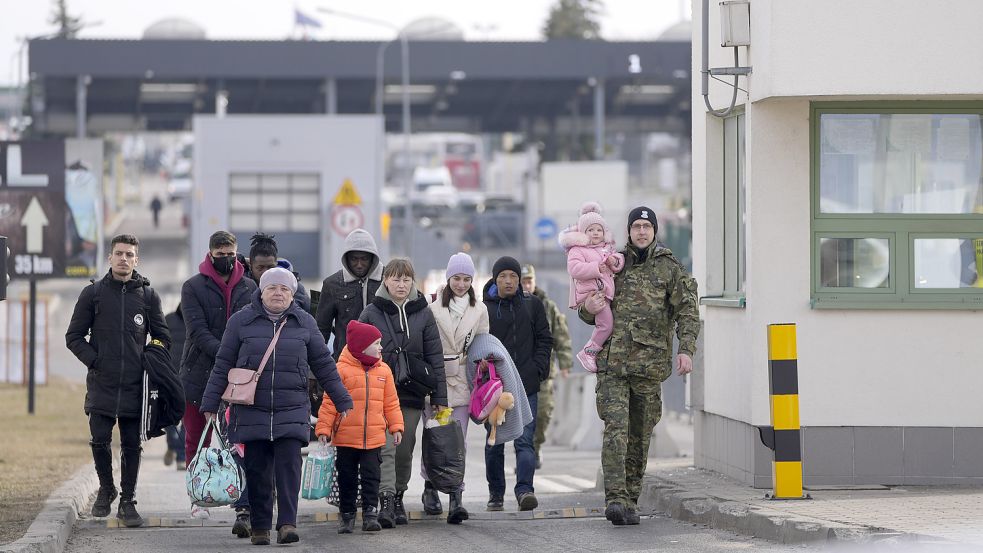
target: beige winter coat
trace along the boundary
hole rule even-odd
[[[436,320],[443,349],[448,403],[449,407],[465,406],[470,404],[470,384],[467,379],[466,360],[466,345],[470,344],[475,335],[489,333],[489,322],[487,310],[483,302],[477,301],[475,305],[467,307],[460,321],[455,327],[449,308],[443,307],[440,300],[440,292],[438,291],[436,300],[430,306]]]

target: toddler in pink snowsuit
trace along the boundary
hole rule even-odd
[[[596,356],[613,331],[613,317],[610,305],[615,291],[614,274],[621,271],[625,264],[625,257],[615,249],[612,232],[601,215],[601,208],[596,202],[588,202],[582,207],[576,230],[571,228],[560,234],[560,243],[567,251],[567,262],[568,270],[573,282],[571,282],[569,308],[579,308],[594,292],[602,291],[607,301],[604,309],[595,315],[595,328],[590,339],[581,351],[577,354],[577,358],[588,372],[597,372]]]

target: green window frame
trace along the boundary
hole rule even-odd
[[[977,287],[983,280],[976,268],[977,286],[963,284],[947,287],[925,288],[926,277],[915,274],[917,240],[958,239],[960,244],[981,247],[972,240],[983,239],[983,212],[943,212],[900,213],[901,209],[873,207],[859,213],[837,206],[825,211],[822,187],[823,138],[859,148],[844,154],[848,156],[866,149],[862,154],[873,156],[879,164],[849,160],[855,173],[853,185],[860,196],[860,171],[880,172],[866,191],[874,199],[870,205],[883,206],[898,198],[911,203],[920,202],[923,193],[930,195],[938,192],[923,192],[922,172],[931,173],[943,157],[923,160],[919,157],[926,151],[938,156],[949,136],[943,137],[939,121],[950,115],[978,115],[983,127],[983,102],[918,102],[812,102],[810,118],[811,304],[813,308],[856,309],[960,309],[983,310],[983,287]],[[854,266],[854,252],[847,248],[822,248],[823,239],[855,239],[853,246],[866,248],[867,256],[886,264],[887,275],[884,281],[869,278],[870,272]],[[830,126],[830,135],[821,135],[824,115],[868,117],[903,116],[887,124],[877,121],[878,130],[865,135],[861,127],[844,130]],[[829,276],[831,263],[840,271],[840,252],[845,252],[844,271],[872,287],[837,287]],[[983,139],[970,130],[966,144],[955,144],[967,155],[965,165],[977,168],[983,161],[973,159],[982,150]],[[841,185],[838,167],[830,163],[830,191]],[[910,194],[884,200],[883,189],[897,194],[895,187],[910,186]],[[895,142],[903,143],[912,150],[896,154]],[[983,181],[974,201],[983,207]],[[905,134],[904,123],[915,129],[910,136]],[[886,242],[888,261],[882,261]],[[973,195],[967,193],[966,202],[973,203]],[[950,254],[957,243],[949,243]],[[848,240],[835,246],[851,245]],[[908,167],[906,155],[913,159]],[[887,187],[870,192],[878,186]],[[895,128],[903,129],[895,135]]]

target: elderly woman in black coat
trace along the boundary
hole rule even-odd
[[[243,443],[245,448],[244,464],[251,508],[251,542],[258,545],[269,544],[273,510],[273,489],[275,481],[278,508],[277,543],[292,543],[300,540],[295,528],[301,475],[301,448],[309,442],[310,403],[308,397],[308,374],[312,372],[344,417],[351,410],[353,403],[338,374],[333,360],[312,316],[300,308],[292,299],[297,287],[297,280],[291,272],[281,268],[265,271],[250,304],[233,315],[228,322],[203,398],[201,410],[208,419],[215,416],[228,383],[228,372],[232,367],[258,368],[277,330],[282,328],[278,342],[257,384],[254,405],[232,405],[229,426],[229,437],[232,442]]]
[[[383,285],[378,288],[374,301],[362,311],[358,321],[374,325],[382,333],[383,358],[397,378],[397,390],[405,426],[401,444],[395,445],[389,434],[382,453],[379,522],[386,529],[409,522],[402,500],[411,476],[416,431],[428,397],[434,412],[448,405],[442,345],[436,321],[425,297],[415,287],[413,266],[408,259],[397,258],[390,261],[383,270]],[[414,358],[417,367],[424,362],[433,388],[426,392],[421,391],[419,386],[399,382],[399,348],[409,353],[404,359]]]

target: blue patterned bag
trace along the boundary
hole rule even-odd
[[[324,444],[319,444],[314,450],[310,452],[304,462],[301,483],[301,497],[313,500],[327,498],[330,493],[333,481],[335,460],[335,448]]]
[[[230,450],[222,438],[213,418],[203,431],[198,447],[198,452],[187,467],[186,478],[187,491],[193,505],[207,508],[231,505],[240,497],[244,478]],[[209,447],[203,447],[204,442],[210,431],[212,435],[212,441]]]

